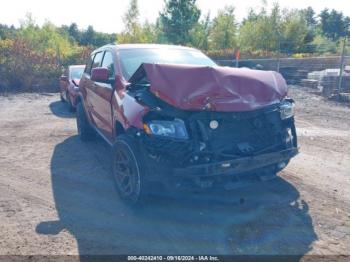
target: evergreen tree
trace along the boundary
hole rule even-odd
[[[236,25],[234,13],[234,7],[229,6],[224,9],[219,11],[217,17],[213,20],[213,24],[210,36],[211,40],[211,47],[216,50],[223,49],[231,49],[235,48],[237,44],[236,41]]]
[[[165,0],[165,6],[164,10],[160,14],[160,20],[163,32],[166,37],[171,43],[185,45],[191,42],[190,32],[198,22],[201,13],[196,4],[196,0]]]
[[[320,14],[321,26],[322,31],[324,35],[334,41],[338,40],[340,37],[349,36],[350,28],[349,30],[350,18],[348,17],[344,17],[343,13],[335,10],[329,11],[328,9],[324,9]]]

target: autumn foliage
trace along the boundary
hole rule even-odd
[[[10,38],[0,39],[0,92],[15,92],[19,91],[30,92],[54,92],[58,91],[58,79],[64,66],[71,64],[80,64],[84,63],[92,48],[80,46],[71,41],[66,37],[57,32],[57,28],[50,24],[47,24],[40,28],[30,22],[23,25],[21,29],[14,35]]]

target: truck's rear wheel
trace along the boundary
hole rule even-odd
[[[136,143],[133,138],[126,135],[120,135],[117,139],[113,148],[113,178],[117,189],[121,198],[125,201],[130,204],[136,204],[142,202],[146,196],[146,168],[145,168],[142,160],[142,156],[138,147]]]
[[[77,108],[76,113],[77,113],[76,117],[78,134],[81,140],[84,141],[90,141],[94,139],[96,135],[95,132],[95,131],[91,126],[86,116],[85,110],[82,103],[77,104]]]

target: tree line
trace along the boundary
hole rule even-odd
[[[239,23],[236,18],[234,6],[226,6],[219,10],[216,16],[212,18],[210,12],[203,15],[196,4],[196,0],[165,0],[165,5],[155,23],[151,24],[147,21],[141,25],[139,18],[138,0],[131,0],[129,7],[124,17],[125,29],[121,34],[117,35],[117,42],[122,43],[137,42],[166,43],[192,46],[200,49],[215,58],[232,58],[233,50],[239,50],[245,57],[267,57],[279,53],[287,55],[300,54],[334,54],[340,50],[339,39],[350,36],[350,17],[344,15],[340,11],[325,9],[318,14],[310,7],[303,9],[283,9],[276,2],[269,12],[266,1],[259,10],[250,9],[246,17]]]
[[[259,10],[250,9],[245,18],[240,22],[236,19],[234,6],[226,6],[219,10],[215,17],[208,13],[202,13],[195,0],[164,0],[164,6],[155,22],[141,22],[138,0],[130,0],[129,6],[123,17],[124,25],[124,30],[119,33],[111,34],[99,32],[90,26],[83,30],[75,23],[58,27],[48,21],[39,27],[31,15],[27,15],[18,28],[11,26],[0,24],[0,89],[7,90],[23,90],[27,91],[36,90],[50,86],[57,87],[57,77],[61,72],[62,66],[85,63],[86,58],[94,48],[113,42],[122,43],[155,43],[174,44],[190,46],[200,49],[215,59],[233,59],[238,49],[243,57],[269,57],[279,55],[302,57],[307,55],[332,54],[339,52],[341,39],[350,36],[350,18],[346,16],[340,11],[325,9],[318,14],[310,7],[303,9],[283,9],[278,4],[274,4],[272,9],[268,10],[266,1]]]

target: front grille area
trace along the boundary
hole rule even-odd
[[[236,113],[216,112],[210,112],[206,111],[190,113],[185,121],[187,129],[189,133],[190,139],[183,141],[167,138],[144,135],[142,140],[142,144],[150,157],[160,163],[167,165],[179,167],[184,167],[202,163],[211,163],[243,157],[252,156],[280,151],[286,149],[292,145],[286,143],[288,136],[294,128],[293,119],[281,121],[278,105],[257,111]],[[210,125],[211,121],[216,121],[219,125]]]
[[[146,136],[142,141],[142,143],[148,154],[150,156],[155,160],[159,162],[173,166],[183,166],[184,162],[191,156],[194,150],[194,140],[182,141],[165,138],[159,137]]]
[[[245,156],[254,155],[263,152],[272,152],[276,150],[283,149],[284,140],[286,133],[286,126],[282,123],[278,110],[273,110],[255,114],[249,113],[246,114],[242,113],[239,114],[235,113],[219,113],[202,115],[196,118],[197,130],[192,130],[193,133],[199,131],[199,137],[206,145],[206,151],[220,153],[218,154],[237,156]],[[216,129],[210,127],[210,121],[217,121],[219,125]]]

